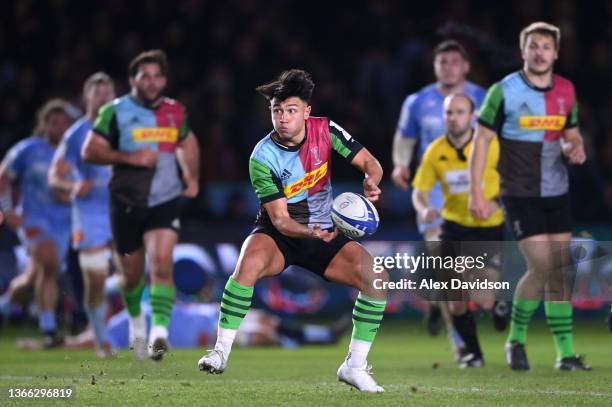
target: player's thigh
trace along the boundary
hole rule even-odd
[[[373,259],[363,246],[356,242],[350,241],[343,246],[333,258],[324,272],[324,277],[330,281],[351,286],[375,298],[381,298],[385,296],[385,291],[374,287],[374,280],[379,279],[383,282],[388,281],[388,276],[386,272],[376,273],[373,270]]]
[[[173,250],[178,240],[178,234],[174,229],[166,228],[161,228],[159,229],[148,230],[144,235],[144,238],[146,253],[154,268],[158,267],[162,267],[166,268],[171,266],[173,260],[172,258]]]
[[[43,272],[47,273],[51,272],[53,273],[59,270],[60,263],[57,248],[55,242],[51,239],[45,239],[32,242],[29,249],[34,261],[43,269]]]
[[[260,278],[277,275],[282,272],[285,267],[285,258],[274,239],[266,233],[253,233],[247,237],[242,246],[241,251],[233,276],[234,279],[240,284],[248,286],[253,286]]]

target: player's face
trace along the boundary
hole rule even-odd
[[[70,127],[71,121],[69,117],[66,112],[60,111],[54,111],[49,114],[45,122],[45,134],[49,139],[50,143],[56,144],[60,141],[65,131]]]
[[[465,60],[459,52],[455,51],[441,52],[434,58],[434,72],[437,79],[442,86],[449,87],[455,86],[464,81],[469,71],[469,62]]]
[[[138,71],[135,76],[130,78],[130,85],[138,98],[148,105],[154,104],[160,97],[166,85],[167,80],[166,76],[162,73],[160,66],[156,63],[143,63],[139,65]]]
[[[93,112],[97,112],[101,106],[114,99],[115,95],[114,89],[113,85],[106,83],[99,83],[92,86],[88,91],[85,97],[88,110],[92,110]]]
[[[311,108],[306,102],[298,97],[290,97],[280,102],[275,98],[272,99],[270,108],[273,125],[276,132],[282,140],[289,141],[301,133],[310,114]]]
[[[444,106],[444,118],[447,129],[447,132],[449,136],[457,138],[462,136],[470,129],[474,114],[471,110],[471,104],[465,97],[459,96],[455,96],[446,99]]]
[[[554,38],[552,36],[538,33],[532,33],[527,36],[522,54],[526,69],[530,72],[537,75],[547,74],[551,71],[554,63],[558,56]]]

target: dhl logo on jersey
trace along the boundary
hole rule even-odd
[[[326,175],[328,166],[326,161],[322,166],[308,173],[301,179],[289,185],[284,187],[284,192],[286,197],[289,198],[299,193],[304,190],[312,187]]]
[[[551,130],[556,131],[561,130],[564,128],[566,121],[566,117],[557,115],[549,115],[547,116],[521,116],[519,120],[519,125],[521,129],[538,130]]]
[[[137,142],[168,142],[173,143],[178,140],[178,129],[174,128],[164,127],[158,128],[137,128],[132,131],[133,140]]]

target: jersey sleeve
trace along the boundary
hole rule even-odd
[[[569,129],[574,128],[578,126],[578,103],[579,102],[575,101],[568,115],[566,120],[565,129]]]
[[[258,198],[262,204],[281,198],[285,196],[281,181],[267,164],[252,157],[249,163],[249,172],[251,183],[255,191]]]
[[[478,119],[478,123],[494,131],[499,135],[504,119],[504,98],[503,91],[500,84],[496,83],[490,87],[486,95],[480,110]]]
[[[185,139],[188,136],[189,132],[189,118],[187,110],[184,106],[181,105],[183,109],[183,120],[179,129],[178,136],[178,140],[181,141]]]
[[[98,115],[94,123],[92,130],[106,139],[114,149],[118,149],[119,143],[119,131],[114,106],[112,102],[101,107],[98,112]]]
[[[80,147],[75,141],[77,137],[64,137],[61,142],[56,152],[55,156],[68,162],[74,166],[79,164],[81,160]]]
[[[27,158],[25,153],[27,149],[27,144],[24,142],[20,142],[9,150],[6,156],[6,165],[10,172],[13,177],[17,178],[21,177],[27,167]]]
[[[337,124],[330,120],[329,123],[329,127],[332,149],[348,161],[351,162],[355,155],[364,147],[359,143],[345,130]]]
[[[416,107],[417,94],[412,94],[406,98],[402,106],[402,107],[396,131],[406,138],[417,139],[420,133],[420,127],[418,122],[418,118],[414,111]]]
[[[431,145],[426,151],[418,168],[415,176],[412,183],[413,188],[421,191],[428,192],[432,190],[437,181],[437,177],[435,169],[433,165],[432,156],[432,152]]]

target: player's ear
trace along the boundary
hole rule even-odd
[[[304,112],[304,119],[308,119],[310,115],[311,111],[311,105],[307,104],[307,105]]]
[[[471,66],[469,61],[467,59],[465,60],[464,61],[464,73],[465,75],[469,74]]]

